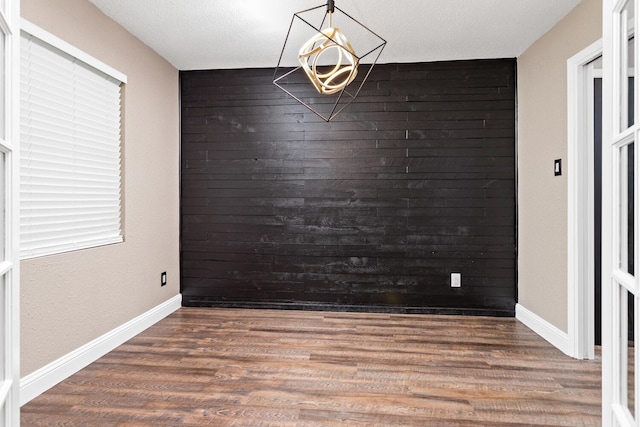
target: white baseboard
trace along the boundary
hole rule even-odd
[[[516,318],[525,325],[531,329],[551,344],[567,355],[573,357],[573,345],[571,345],[568,334],[562,331],[539,316],[517,303],[516,308]]]
[[[159,321],[181,307],[182,295],[176,296],[90,342],[30,374],[22,378],[20,382],[20,406],[24,405],[47,390],[98,359]]]

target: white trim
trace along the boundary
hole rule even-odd
[[[20,116],[19,112],[20,100],[20,41],[19,32],[20,10],[20,0],[5,1],[5,23],[9,31],[6,35],[4,60],[5,64],[4,74],[5,94],[4,99],[0,99],[4,106],[5,134],[0,136],[2,140],[2,150],[5,154],[5,193],[4,197],[5,211],[5,261],[12,263],[11,270],[3,272],[5,280],[5,306],[2,314],[5,318],[4,337],[9,346],[4,348],[5,369],[6,379],[11,380],[11,389],[4,404],[5,410],[4,422],[8,425],[20,425],[19,389],[20,367],[20,273],[19,250],[19,214]]]
[[[568,286],[568,338],[571,348],[569,355],[578,358],[594,358],[594,248],[594,206],[593,137],[589,138],[590,115],[587,109],[589,96],[593,97],[593,91],[588,91],[591,77],[586,66],[602,55],[602,40],[598,40],[574,56],[567,60],[567,108],[568,142],[567,176],[568,182],[568,268],[567,272]]]
[[[177,295],[172,298],[124,324],[103,335],[30,374],[22,378],[20,382],[20,407],[31,400],[114,349],[164,318],[181,307],[182,295]]]
[[[127,75],[106,64],[90,55],[66,42],[65,41],[22,18],[21,21],[21,30],[70,55],[78,59],[88,65],[114,78],[123,83],[127,84]]]
[[[615,250],[614,238],[616,217],[614,201],[615,181],[613,173],[620,172],[614,163],[613,154],[614,135],[618,126],[613,124],[620,119],[616,104],[619,81],[617,70],[621,67],[619,44],[615,36],[620,34],[616,10],[622,3],[618,0],[603,0],[603,120],[602,205],[602,343],[601,351],[602,365],[602,426],[607,427],[620,424],[615,422],[618,402],[620,380],[614,377],[620,376],[616,364],[621,352],[614,336],[615,327],[619,320],[619,312],[615,296],[618,286],[613,283],[612,274],[614,269],[613,254]]]
[[[569,335],[556,327],[520,304],[516,304],[516,319],[521,322],[554,346],[567,355],[572,356],[573,344],[569,339]]]
[[[5,402],[9,400],[9,396],[13,391],[14,384],[12,380],[6,380],[8,381],[3,381],[1,386],[0,387],[0,401]]]

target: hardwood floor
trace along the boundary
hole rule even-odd
[[[512,318],[218,309],[183,308],[21,408],[23,426],[231,426],[469,426],[522,425],[569,426],[600,425],[600,361],[576,361],[564,355]]]

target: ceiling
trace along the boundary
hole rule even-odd
[[[516,57],[574,8],[582,0],[336,0],[336,6],[376,32],[388,42],[380,58],[379,63],[417,62],[466,59],[509,58]],[[294,13],[327,3],[321,0],[89,0],[96,6],[180,70],[276,67]]]

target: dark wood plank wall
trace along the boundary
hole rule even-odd
[[[273,69],[224,70],[181,72],[182,125],[181,176],[181,277],[184,306],[208,306],[513,315],[516,297],[515,232],[515,59],[378,65],[357,100],[332,122],[326,123],[271,84]],[[450,288],[451,272],[462,273],[462,288]]]

